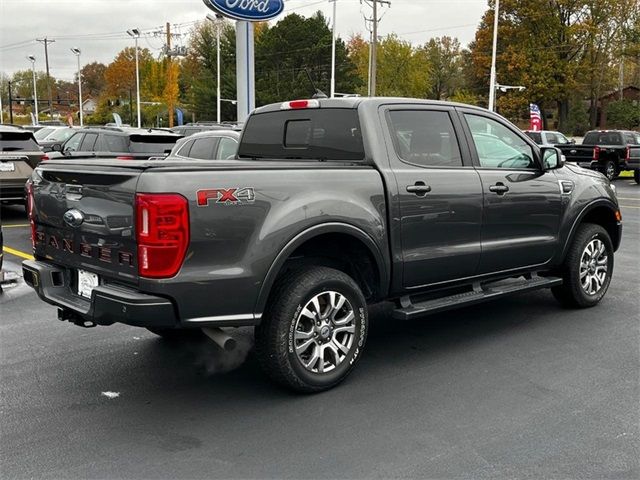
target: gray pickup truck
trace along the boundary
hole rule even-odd
[[[293,101],[259,108],[249,117],[243,132],[236,160],[214,162],[81,160],[48,162],[37,168],[28,192],[35,260],[23,262],[24,278],[46,302],[59,307],[59,318],[82,326],[109,325],[117,322],[146,328],[169,339],[199,328],[220,340],[221,327],[255,326],[256,354],[266,373],[278,382],[297,391],[314,392],[330,388],[345,378],[362,355],[368,330],[368,304],[391,300],[398,322],[535,289],[549,288],[564,305],[589,308],[601,302],[611,282],[615,253],[621,241],[622,222],[614,188],[602,174],[563,164],[561,153],[555,147],[539,147],[508,121],[483,109],[457,104],[405,99],[353,98]]]

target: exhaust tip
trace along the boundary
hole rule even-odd
[[[202,328],[203,331],[218,347],[227,352],[232,352],[237,346],[237,341],[233,338],[228,335],[222,330],[219,328]]]

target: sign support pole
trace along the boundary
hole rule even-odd
[[[237,82],[237,122],[244,122],[247,117],[255,108],[255,68],[254,45],[254,26],[252,22],[242,21],[237,21],[236,26],[236,60]]]

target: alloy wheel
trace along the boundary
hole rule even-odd
[[[596,295],[601,291],[605,284],[609,269],[609,259],[604,242],[599,239],[593,239],[586,246],[581,257],[580,266],[580,280],[583,290],[589,295]]]
[[[296,356],[306,370],[315,374],[321,374],[331,372],[341,365],[350,353],[355,343],[356,329],[356,316],[350,303],[344,295],[333,291],[327,291],[314,296],[304,307],[299,314],[294,329],[294,345]]]

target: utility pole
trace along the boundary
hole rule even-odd
[[[619,99],[622,100],[624,99],[624,56],[622,56],[621,61],[619,67]]]
[[[373,11],[372,19],[364,19],[373,23],[371,32],[372,36],[370,46],[370,57],[369,61],[370,65],[369,74],[369,87],[368,92],[369,96],[376,96],[377,81],[377,56],[378,34],[378,24],[382,18],[378,16],[378,4],[390,6],[390,0],[365,0],[367,4],[371,4]]]
[[[493,39],[492,52],[492,58],[490,78],[490,83],[489,102],[488,109],[491,111],[495,111],[496,79],[496,65],[497,47],[498,31],[499,9],[499,4],[500,0],[495,0],[494,21]]]
[[[335,97],[336,71],[336,32],[337,10],[337,0],[328,0],[333,3],[332,32],[332,65],[331,76],[330,97],[333,98]]]
[[[166,24],[166,32],[167,42],[166,46],[167,50],[167,80],[168,90],[169,92],[171,87],[170,83],[173,79],[171,70],[172,68],[171,45],[171,27],[169,21]],[[168,128],[174,128],[173,113],[174,107],[171,95],[169,95],[167,104],[168,110]]]
[[[135,41],[135,59],[136,81],[137,112],[137,127],[141,129],[141,113],[140,90],[139,60],[138,40],[140,37],[140,30],[136,28],[126,31]]]
[[[8,80],[8,90],[9,110],[9,123],[13,124],[13,111],[12,86],[12,82]]]
[[[55,40],[51,40],[46,37],[42,39],[36,39],[36,41],[44,44],[47,81],[48,100],[49,114],[50,118],[53,118],[52,101],[52,94],[51,89],[50,74],[48,56],[48,44],[55,43]]]

